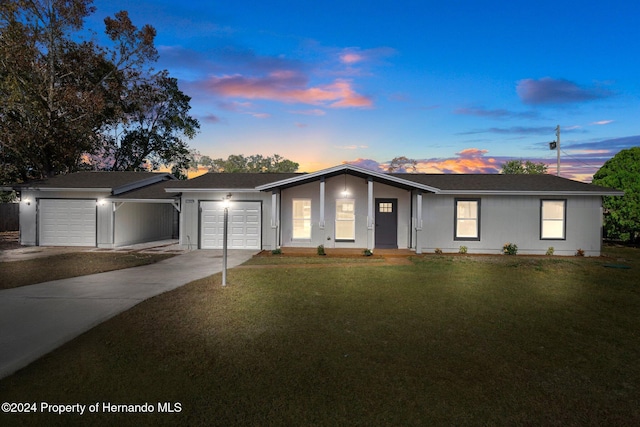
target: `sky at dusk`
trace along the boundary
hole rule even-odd
[[[547,162],[555,174],[556,152],[548,149],[557,125],[561,126],[562,176],[589,181],[601,164],[622,149],[640,145],[640,1],[456,1],[330,1],[249,1],[99,0],[94,3],[98,10],[87,22],[88,27],[103,32],[103,18],[126,9],[136,25],[151,24],[157,31],[156,43],[160,56],[157,66],[179,79],[180,89],[192,98],[192,114],[201,122],[201,132],[189,145],[214,159],[234,154],[279,154],[300,164],[300,171],[310,172],[347,162],[374,169],[383,168],[393,157],[404,156],[418,160],[418,171],[432,173],[494,173],[509,158]]]

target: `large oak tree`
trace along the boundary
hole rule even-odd
[[[155,132],[156,140],[164,138],[164,143],[155,146],[159,151],[146,151],[147,161],[152,165],[171,163],[175,159],[167,157],[167,145],[178,144],[177,152],[182,155],[183,137],[192,137],[200,125],[187,114],[189,98],[180,92],[174,79],[169,78],[166,72],[154,72],[151,66],[158,56],[154,45],[155,29],[147,25],[137,29],[124,11],[105,19],[105,30],[111,44],[102,47],[93,39],[83,39],[84,19],[96,10],[89,0],[16,0],[0,2],[0,171],[0,180],[4,182],[44,177],[79,170],[87,154],[105,154],[108,161],[101,166],[107,169],[140,169],[142,161],[137,157],[124,160],[127,150],[121,148],[124,138],[135,133],[149,135]],[[160,127],[148,128],[139,120],[143,115],[154,116]],[[121,132],[122,138],[114,137],[115,128],[125,129]],[[120,151],[120,161],[116,164],[113,154]],[[159,130],[161,126],[170,122],[171,126]],[[171,114],[180,116],[177,121]]]
[[[603,164],[593,177],[592,183],[624,191],[624,196],[620,197],[609,196],[603,197],[603,206],[605,210],[604,221],[604,229],[607,237],[625,241],[640,242],[640,147],[635,147],[623,150]]]

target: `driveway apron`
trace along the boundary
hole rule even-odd
[[[150,265],[48,282],[0,291],[0,378],[6,377],[56,348],[95,326],[149,298],[174,289],[192,281],[220,272],[222,268],[222,252],[218,250],[198,250],[179,255]],[[252,257],[257,251],[239,250],[230,250],[228,254],[228,269],[242,264]]]

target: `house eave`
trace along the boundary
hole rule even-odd
[[[135,198],[115,198],[105,198],[104,200],[108,202],[123,202],[144,203],[160,203],[173,204],[178,198],[155,199]]]
[[[486,195],[523,196],[623,196],[625,192],[617,191],[607,192],[585,191],[546,191],[542,190],[538,191],[514,191],[496,190],[492,191],[488,190],[441,190],[438,194],[447,195]]]
[[[137,181],[125,184],[119,187],[115,187],[112,189],[113,195],[117,195],[133,190],[147,186],[166,180],[174,180],[176,179],[172,174],[168,173],[153,173],[153,176]]]
[[[254,192],[253,193],[260,192],[255,188],[167,188],[164,190],[168,193],[200,193],[221,192],[244,193]]]
[[[54,192],[88,192],[109,193],[113,192],[111,188],[94,188],[90,187],[86,188],[78,188],[56,187],[39,187],[35,186],[33,187],[20,187],[19,190],[22,191],[28,190],[29,191]]]

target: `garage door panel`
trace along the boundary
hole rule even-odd
[[[235,202],[229,210],[228,239],[228,247],[231,249],[261,249],[260,244],[261,216],[260,202]],[[224,219],[224,210],[222,202],[201,202],[201,249],[221,249],[223,245]]]
[[[44,246],[96,246],[96,201],[92,199],[71,200],[67,199],[40,199],[38,206],[38,223],[39,245]]]

